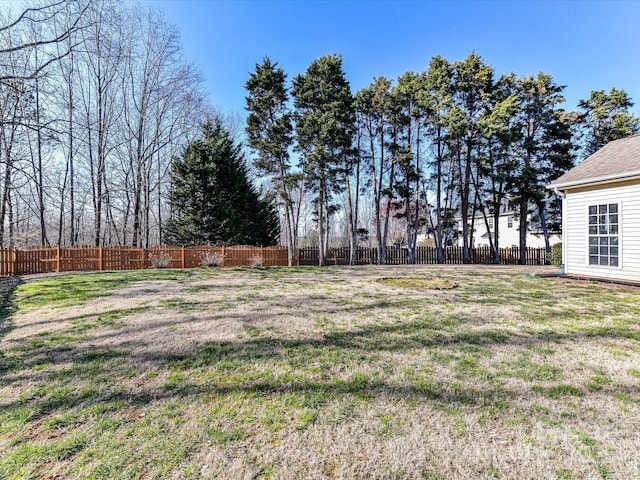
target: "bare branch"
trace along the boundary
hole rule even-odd
[[[0,27],[0,32],[8,30],[16,26],[23,20],[36,21],[40,21],[38,20],[27,17],[28,14],[32,12],[37,12],[44,11],[50,8],[54,8],[67,2],[67,0],[61,0],[52,4],[37,8],[29,8],[24,11],[14,22],[8,25]],[[59,10],[48,16],[45,20],[51,19]]]
[[[69,39],[72,34],[85,27],[79,25],[90,4],[86,2],[71,25],[63,32],[53,38],[28,42],[24,42],[12,47],[0,48],[0,55],[5,55],[24,50],[48,45],[59,44]],[[15,74],[11,75],[0,75],[0,82],[19,79],[25,80],[34,79],[51,64],[56,62],[67,56],[70,52],[72,47],[70,46],[67,52],[53,57],[41,65],[37,66],[33,72],[20,75]],[[37,12],[68,3],[68,0],[61,0],[51,5],[39,8],[32,8],[25,10],[18,20],[9,25],[0,28],[0,32],[8,30],[14,27],[21,21],[25,19],[34,22],[43,23],[60,13],[61,9],[56,10],[46,17],[38,19],[33,19],[25,15],[30,12]]]

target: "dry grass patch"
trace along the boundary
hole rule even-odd
[[[638,292],[525,277],[533,267],[370,267],[347,268],[277,268],[166,270],[40,277],[9,287],[0,324],[0,478],[241,478],[470,478],[619,478],[639,478],[640,380],[640,296]],[[457,288],[434,290],[418,283],[437,279],[457,284]],[[392,288],[377,281],[391,278]]]
[[[380,284],[387,286],[403,289],[428,290],[447,290],[455,288],[459,285],[455,282],[447,279],[435,277],[387,277],[376,280]]]

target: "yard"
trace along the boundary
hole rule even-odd
[[[6,285],[8,298],[0,322],[0,478],[206,478],[529,479],[639,478],[640,470],[640,289],[530,277],[527,273],[555,271],[544,267],[437,266],[158,270],[34,276],[17,286]]]

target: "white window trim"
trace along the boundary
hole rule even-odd
[[[618,210],[618,266],[602,265],[594,265],[590,264],[589,239],[589,207],[594,205],[592,202],[586,202],[585,209],[585,214],[584,218],[586,219],[585,232],[586,245],[585,252],[585,266],[591,269],[601,269],[604,271],[618,271],[623,269],[623,224],[622,219],[623,215],[622,206],[622,201],[618,200],[619,201],[600,201],[596,202],[595,205],[607,204],[608,205],[613,204],[617,204]]]

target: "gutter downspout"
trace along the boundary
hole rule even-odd
[[[567,251],[566,247],[567,243],[566,238],[567,233],[566,230],[566,213],[567,209],[566,204],[566,190],[560,190],[555,185],[553,188],[554,193],[560,196],[562,200],[562,261],[560,274],[563,275],[565,274],[565,266],[567,263]]]

